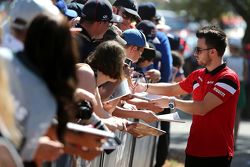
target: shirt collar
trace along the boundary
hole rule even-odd
[[[205,72],[207,74],[215,75],[216,74],[220,71],[226,67],[226,63],[224,63],[222,64],[213,70],[212,71],[208,71],[207,68]]]

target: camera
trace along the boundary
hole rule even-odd
[[[87,120],[91,118],[93,110],[92,106],[90,102],[86,100],[82,100],[84,101],[81,101],[77,103],[78,107],[78,111],[76,115],[77,118],[80,119]]]

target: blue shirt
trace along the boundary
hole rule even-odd
[[[171,77],[172,71],[172,65],[173,61],[171,53],[171,49],[170,44],[168,38],[165,33],[158,31],[157,30],[156,37],[159,39],[160,43],[161,44],[155,44],[156,50],[160,51],[162,55],[161,60],[161,65],[159,68],[158,65],[160,63],[156,62],[154,65],[154,68],[157,69],[159,69],[161,73],[161,78],[160,82],[169,82]]]

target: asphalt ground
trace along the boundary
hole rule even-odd
[[[185,114],[180,112],[180,114],[179,114],[181,118],[182,119],[186,121],[185,123],[178,123],[172,122],[170,128],[170,144],[169,157],[170,159],[174,159],[179,161],[184,162],[185,156],[185,149],[189,132],[189,131],[191,124],[191,117]],[[240,124],[239,130],[238,139],[236,144],[237,148],[235,152],[235,156],[233,158],[232,162],[231,167],[250,167],[250,121],[241,121]]]

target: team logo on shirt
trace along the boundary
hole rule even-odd
[[[196,81],[194,81],[193,84],[193,91],[201,85]]]
[[[212,89],[219,94],[224,97],[227,93],[227,92],[233,95],[237,91],[238,87],[238,85],[233,81],[229,79],[224,78],[219,80],[216,83],[214,88]]]
[[[213,84],[215,82],[213,81],[207,81],[207,84]]]
[[[212,89],[223,97],[226,96],[224,95],[226,94],[217,88],[215,87]]]

